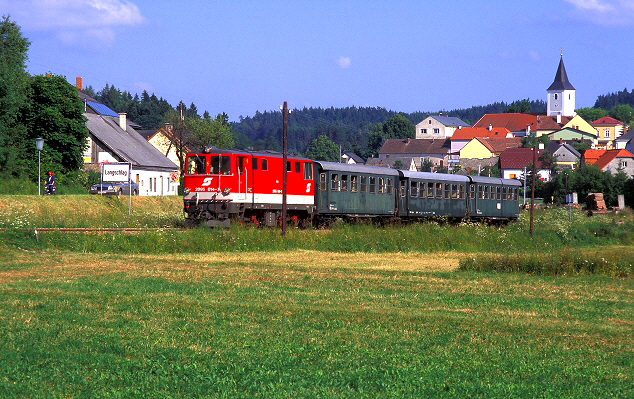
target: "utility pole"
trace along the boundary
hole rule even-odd
[[[534,214],[534,202],[535,194],[536,174],[537,152],[537,146],[533,146],[533,158],[532,181],[531,199],[530,218],[530,224],[529,231],[531,236],[533,236]]]
[[[283,111],[282,109],[283,117],[283,179],[282,202],[282,236],[284,237],[286,233],[287,204],[287,159],[288,155],[287,140],[288,112],[288,103],[285,101],[283,105]]]

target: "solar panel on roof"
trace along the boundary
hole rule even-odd
[[[101,115],[108,116],[118,117],[120,115],[108,107],[106,105],[94,102],[86,101],[87,105],[91,107],[94,111]]]

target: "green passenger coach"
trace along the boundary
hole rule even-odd
[[[394,218],[397,207],[396,201],[399,178],[399,172],[395,169],[349,164],[320,161],[314,161],[315,167],[316,188],[315,192],[317,213],[322,217],[326,218],[339,217],[352,219],[357,218]]]

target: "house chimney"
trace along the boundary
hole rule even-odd
[[[83,80],[81,76],[77,76],[75,85],[78,90],[83,90]]]
[[[119,113],[119,125],[123,131],[127,130],[127,114],[125,113]]]
[[[492,127],[491,123],[488,127],[488,130],[491,131],[492,131]]]

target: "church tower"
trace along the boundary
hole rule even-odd
[[[563,56],[561,55],[559,65],[553,82],[547,90],[547,116],[554,116],[558,115],[562,116],[574,116],[576,103],[575,96],[576,91],[568,79],[563,60]]]

